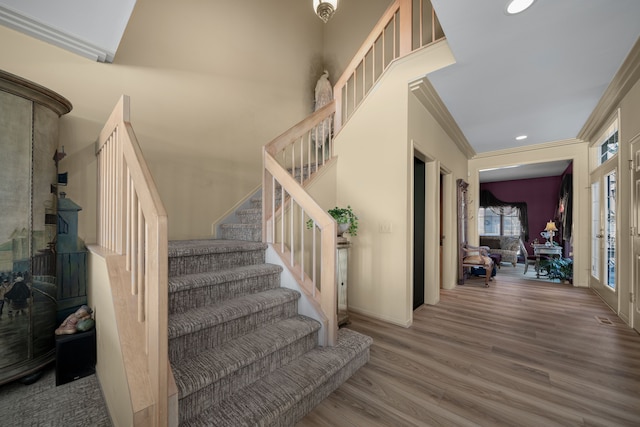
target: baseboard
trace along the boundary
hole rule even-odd
[[[406,321],[400,321],[394,318],[379,315],[379,314],[371,312],[367,310],[358,308],[357,307],[349,306],[347,311],[357,314],[363,315],[374,319],[379,320],[399,326],[406,328],[409,328],[412,324],[413,320],[409,319]]]

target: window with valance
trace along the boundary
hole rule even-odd
[[[478,230],[480,235],[514,235],[519,236],[526,242],[529,237],[527,207],[526,202],[508,202],[497,199],[489,190],[481,190],[478,217]]]

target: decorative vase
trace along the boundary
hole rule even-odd
[[[337,232],[337,236],[342,236],[349,228],[351,224],[348,222],[346,223],[338,223]]]

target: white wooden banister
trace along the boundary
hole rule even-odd
[[[168,414],[168,249],[167,215],[129,120],[130,106],[129,96],[123,95],[100,133],[96,146],[98,161],[98,245],[126,258],[127,279],[131,284],[131,293],[136,295],[135,311],[139,322],[144,325],[146,341],[138,343],[140,353],[147,356],[147,371],[152,395],[155,403],[152,412],[153,425],[167,426]]]
[[[291,271],[302,288],[320,305],[327,320],[323,340],[327,345],[334,346],[337,338],[337,297],[336,252],[337,229],[335,220],[322,208],[313,199],[303,188],[278,162],[265,148],[263,152],[264,169],[263,190],[263,240],[271,244]],[[313,242],[309,251],[305,255],[304,231],[296,232],[297,227],[305,227],[307,217],[315,225],[311,230]],[[283,202],[276,213],[276,195],[274,189],[280,186],[282,193],[281,198]],[[308,256],[311,260],[310,275],[305,270],[304,261]],[[320,252],[316,252],[316,232],[320,232]],[[278,218],[280,222],[280,236],[276,231]],[[289,235],[288,239],[283,236],[287,227]],[[319,281],[317,275],[319,265]]]

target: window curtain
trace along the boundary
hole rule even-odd
[[[562,234],[563,240],[571,240],[572,220],[572,174],[563,175],[559,194],[561,211],[560,212],[560,220],[562,224]]]
[[[513,213],[511,209],[517,209],[518,213],[518,218],[521,225],[522,235],[523,241],[528,241],[529,237],[528,222],[527,206],[526,202],[507,202],[497,199],[489,190],[480,190],[480,207],[489,208],[497,214],[503,214],[507,215]]]

